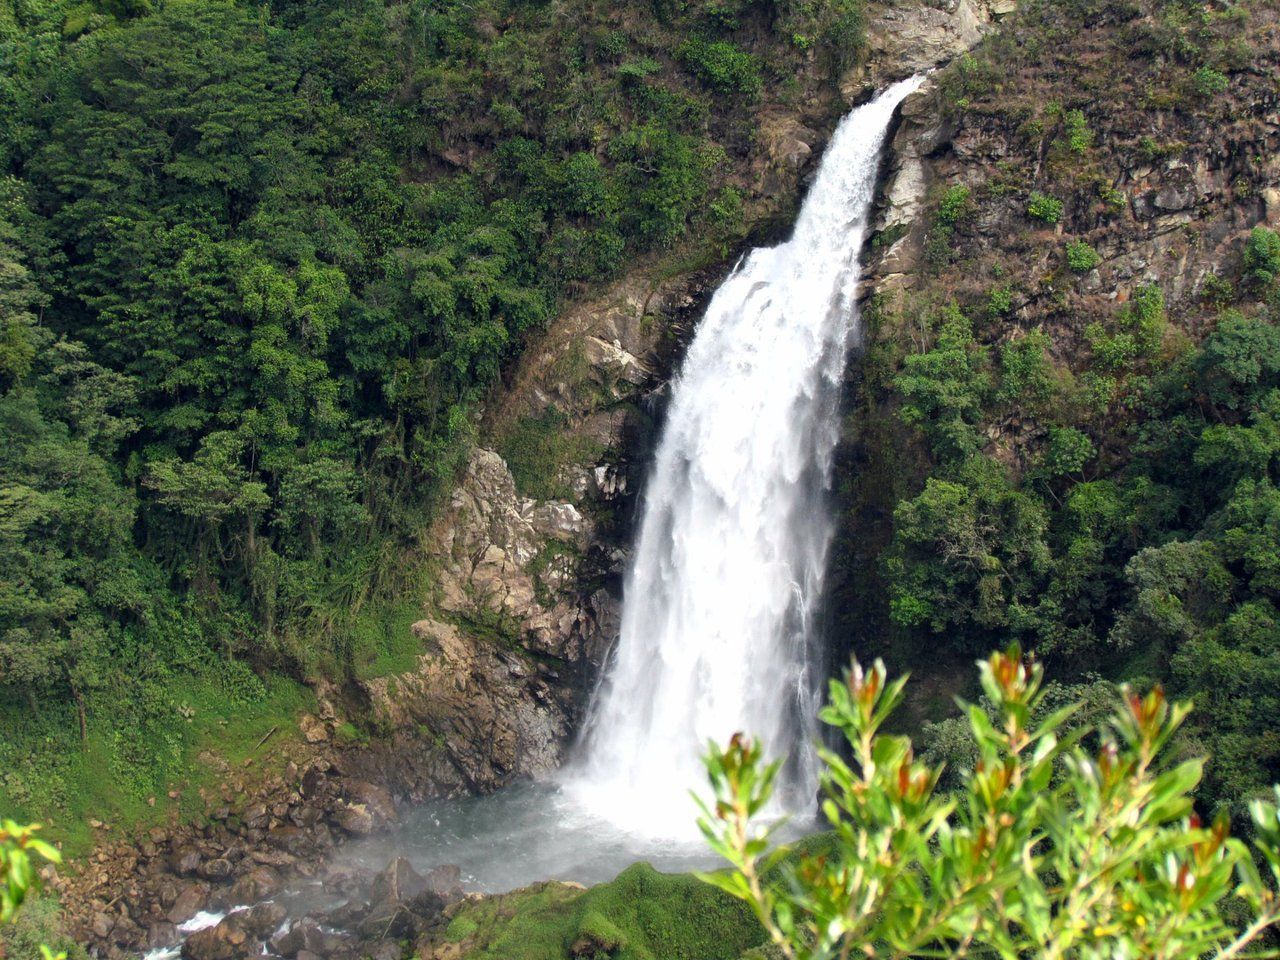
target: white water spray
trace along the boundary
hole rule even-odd
[[[621,634],[612,664],[590,712],[582,762],[567,773],[566,792],[592,813],[657,839],[687,837],[696,815],[688,790],[706,791],[699,755],[708,737],[722,742],[737,730],[762,738],[768,755],[787,758],[780,796],[785,809],[808,809],[814,797],[815,694],[813,618],[833,526],[824,501],[838,429],[837,403],[848,346],[857,329],[855,293],[881,155],[894,110],[923,80],[919,76],[895,85],[842,120],[830,143],[789,242],[752,251],[714,294],[677,379],[647,493],[635,556],[625,586]]]

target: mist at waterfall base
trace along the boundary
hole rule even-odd
[[[882,151],[894,111],[924,80],[918,76],[895,85],[845,118],[832,137],[788,243],[751,251],[714,294],[675,382],[668,416],[650,473],[633,561],[624,588],[621,634],[573,759],[553,780],[512,787],[489,797],[428,804],[414,811],[393,835],[355,845],[349,855],[373,869],[398,855],[424,866],[456,862],[472,890],[503,891],[546,879],[601,883],[639,859],[665,871],[717,866],[698,833],[692,792],[708,793],[700,756],[708,739],[722,742],[738,730],[762,739],[768,756],[786,758],[774,814],[790,816],[794,833],[814,827],[816,717],[821,679],[813,623],[833,527],[826,499],[838,429],[838,399],[848,348],[857,331],[856,293],[860,253],[867,234]]]

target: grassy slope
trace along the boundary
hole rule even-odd
[[[267,771],[281,765],[298,736],[297,717],[314,707],[314,696],[308,687],[283,674],[268,674],[264,681],[214,662],[188,673],[175,671],[146,687],[147,696],[179,707],[184,724],[149,724],[122,731],[94,714],[115,709],[111,703],[90,699],[87,743],[80,744],[73,704],[65,703],[34,716],[20,704],[0,703],[0,728],[6,735],[0,746],[0,810],[20,821],[44,818],[47,836],[61,845],[70,858],[88,852],[95,838],[91,818],[121,831],[165,822],[172,813],[186,820],[206,813],[202,794],[218,790],[226,767],[256,766]],[[349,626],[356,674],[363,679],[403,672],[414,666],[421,644],[408,627],[422,615],[417,596],[362,611]],[[44,744],[39,769],[21,747],[34,741]],[[131,737],[123,763],[117,738]]]

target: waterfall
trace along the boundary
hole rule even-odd
[[[689,790],[706,791],[699,755],[710,737],[722,742],[737,730],[762,738],[768,756],[786,758],[779,796],[781,809],[806,810],[814,801],[817,686],[813,621],[833,527],[826,499],[838,429],[838,400],[847,350],[857,330],[856,293],[860,253],[868,228],[881,154],[895,108],[923,82],[918,76],[897,84],[844,118],[831,139],[789,242],[751,251],[715,292],[675,382],[667,422],[653,464],[634,556],[624,587],[621,635],[590,711],[579,762],[564,775],[566,793],[593,813],[657,839],[688,837],[696,817]]]

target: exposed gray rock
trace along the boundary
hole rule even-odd
[[[567,730],[566,713],[539,674],[525,663],[524,658],[464,633],[452,625],[426,619],[414,625],[414,631],[437,653],[420,656],[416,670],[396,677],[393,685],[386,677],[365,683],[374,715],[380,723],[395,729],[413,729],[423,725],[435,734],[439,753],[425,758],[430,776],[472,791],[496,788],[514,775],[543,773],[555,768]]]
[[[884,197],[876,227],[881,237],[892,239],[881,252],[876,265],[880,291],[885,292],[910,285],[913,273],[921,264],[928,226],[923,215],[928,194],[935,178],[928,158],[951,140],[956,131],[955,124],[942,107],[938,86],[930,80],[904,101],[900,109],[900,124],[891,146],[888,177]]]
[[[228,899],[237,904],[256,903],[274,895],[281,887],[280,877],[272,868],[265,866],[257,866],[235,881],[231,889]]]
[[[950,60],[973,47],[982,37],[993,21],[1010,13],[1016,8],[1015,0],[944,0],[930,5],[903,4],[897,5],[877,4],[870,7],[867,34],[868,44],[873,53],[864,66],[846,79],[841,91],[851,98],[871,76],[880,84],[931,69]]]

